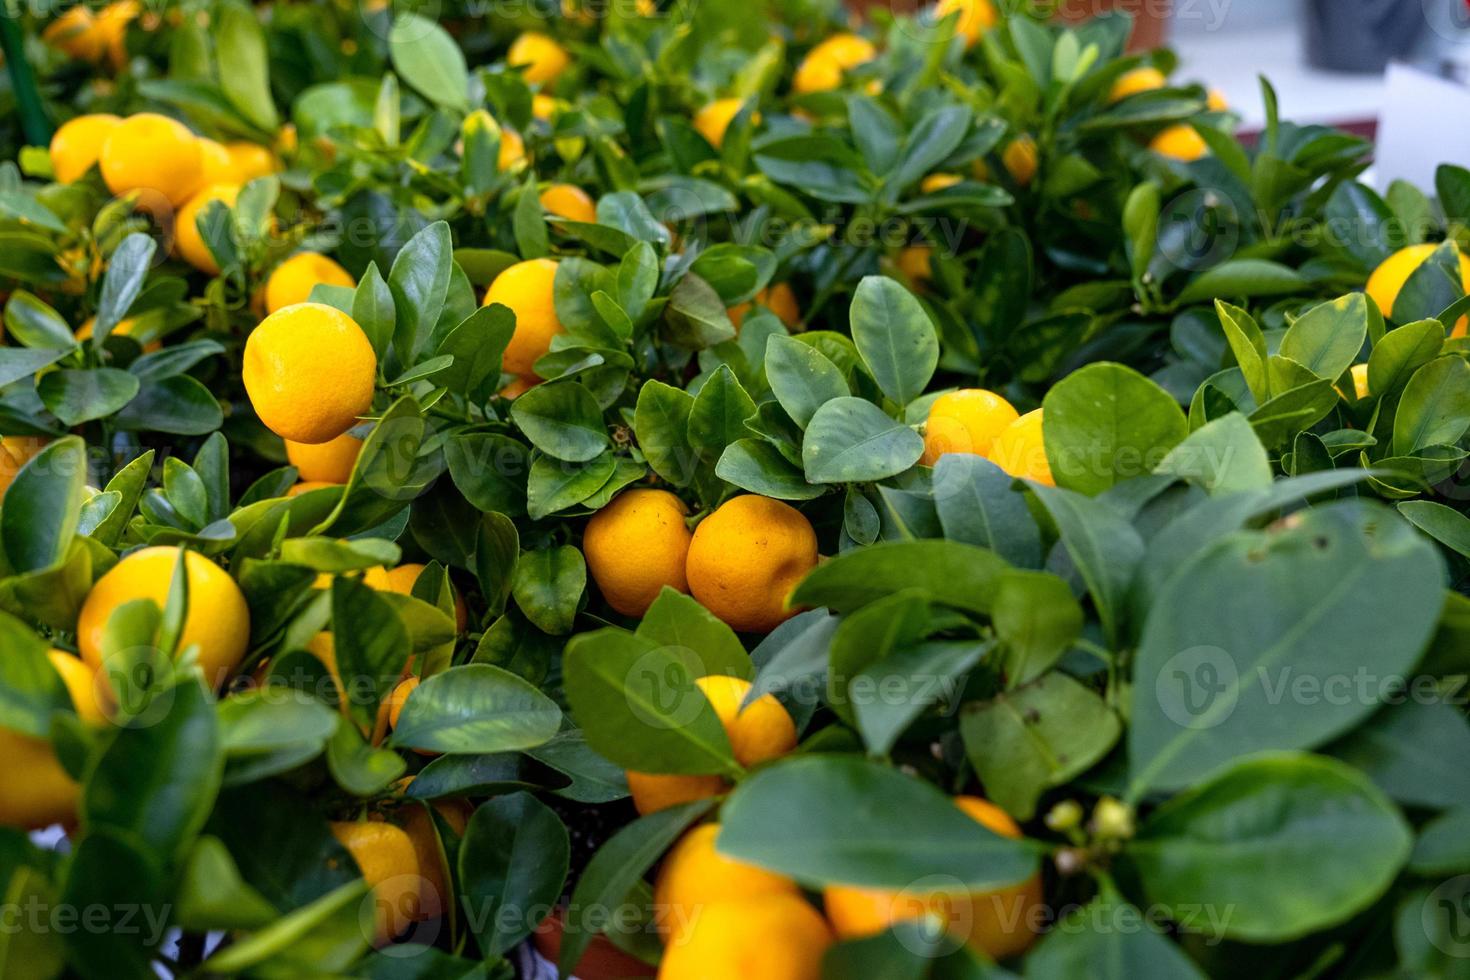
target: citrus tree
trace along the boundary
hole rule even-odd
[[[1433,188],[1367,186],[1363,139],[1282,120],[1264,81],[1265,132],[1242,140],[1230,107],[1162,52],[1128,53],[1129,19],[1115,14],[1064,27],[1045,3],[944,0],[909,17],[875,9],[859,28],[834,1],[512,5],[120,3],[0,19],[9,75],[0,93],[0,755],[0,977],[532,976],[539,956],[569,977],[826,978],[1455,976],[1464,971],[1470,730],[1461,693],[1470,670],[1470,343],[1470,170],[1442,165]]]

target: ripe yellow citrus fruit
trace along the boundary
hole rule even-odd
[[[1402,316],[1396,317],[1393,311],[1398,295],[1411,276],[1436,250],[1439,246],[1433,243],[1421,243],[1398,250],[1382,262],[1371,274],[1366,286],[1366,291],[1373,299],[1384,316],[1392,320],[1402,320]],[[1470,258],[1462,250],[1459,255],[1462,288],[1470,294]],[[1462,317],[1454,326],[1450,336],[1457,337],[1466,336],[1467,319]]]
[[[188,583],[188,610],[179,644],[179,653],[194,645],[198,647],[197,661],[208,684],[217,689],[230,677],[245,655],[249,638],[249,612],[243,593],[229,574],[199,553],[185,552],[185,566]],[[118,607],[133,600],[152,599],[161,609],[165,606],[180,552],[171,546],[146,547],[125,557],[94,584],[81,609],[77,627],[77,641],[83,660],[95,671],[103,666],[103,639],[110,617]]]
[[[22,468],[45,447],[47,440],[41,437],[27,436],[0,436],[0,499],[2,499]]]
[[[521,68],[526,82],[534,86],[554,82],[570,63],[570,58],[566,50],[553,38],[541,32],[527,31],[518,36],[509,49],[506,62],[513,68]]]
[[[203,167],[200,185],[202,189],[211,185],[235,183],[233,162],[228,151],[223,144],[206,137],[199,137],[198,141]]]
[[[232,180],[243,185],[257,178],[274,173],[281,168],[279,162],[269,148],[252,142],[244,141],[231,141],[224,146],[230,158],[233,170]]]
[[[201,184],[204,174],[204,158],[197,139],[181,122],[155,113],[141,113],[126,118],[112,130],[103,143],[99,159],[102,174],[110,191],[120,195],[134,190],[147,189],[159,193],[176,207],[187,200]]]
[[[1048,485],[1054,485],[1054,480],[1045,451],[1042,432],[1042,409],[1036,409],[1017,418],[996,437],[987,456],[1010,475]]]
[[[963,179],[960,175],[951,173],[935,173],[927,176],[920,182],[920,191],[926,194],[932,194],[961,183]]]
[[[81,178],[98,161],[103,143],[122,121],[119,116],[102,113],[76,116],[58,128],[51,141],[49,150],[54,176],[59,183],[71,183]],[[73,10],[86,8],[74,6]]]
[[[1035,939],[1042,899],[1040,874],[1018,884],[987,892],[953,893],[914,891],[894,892],[845,886],[830,886],[823,891],[827,916],[839,938],[846,940],[862,938],[883,932],[895,922],[930,914],[944,922],[949,933],[997,961],[1021,954]],[[1005,812],[979,797],[958,797],[953,801],[962,811],[995,834],[1015,839],[1021,836],[1020,829]]]
[[[940,396],[931,405],[924,435],[924,451],[921,462],[932,467],[945,453],[968,453],[985,456],[999,435],[1020,416],[1008,401],[999,395],[984,389],[960,389]]]
[[[345,484],[350,477],[363,445],[363,441],[349,433],[345,433],[329,441],[317,444],[300,443],[287,440],[285,444],[288,461],[297,468],[301,480],[334,484]]]
[[[503,371],[528,379],[535,378],[534,363],[549,351],[552,338],[564,330],[555,310],[554,285],[558,264],[553,259],[539,258],[513,264],[499,274],[487,289],[483,305],[502,303],[517,315],[514,333],[504,352]]]
[[[833,938],[823,918],[801,897],[785,894],[713,904],[701,910],[684,930],[673,936],[659,967],[658,980],[821,980],[822,959]]]
[[[27,830],[37,830],[56,824],[73,825],[76,821],[80,788],[59,762],[49,739],[0,729],[0,756],[5,759],[8,778],[0,782],[0,825]],[[98,699],[95,673],[73,655],[54,649],[48,652],[48,658],[65,685],[80,719],[91,726],[105,722],[105,715]]]
[[[583,548],[588,568],[609,605],[623,615],[638,617],[643,615],[665,585],[685,593],[688,589],[685,565],[692,536],[685,523],[686,507],[678,497],[668,491],[642,488],[623,491],[590,518],[584,531]]]
[[[220,274],[220,267],[199,229],[199,218],[204,215],[212,201],[219,201],[229,208],[233,207],[240,191],[240,184],[227,183],[207,186],[190,198],[179,211],[175,231],[175,248],[182,258],[197,269],[211,276]],[[224,234],[224,229],[211,227],[211,237]]]
[[[757,292],[754,301],[772,312],[788,327],[795,327],[800,323],[801,317],[799,305],[794,291],[788,282],[780,282],[772,284]],[[737,331],[743,324],[743,320],[752,308],[752,302],[745,302],[730,308],[727,312]]]
[[[941,19],[956,11],[960,12],[955,30],[965,38],[966,47],[972,46],[988,31],[995,26],[998,18],[994,4],[989,0],[940,0],[935,9],[935,18]]]
[[[308,302],[314,285],[323,284],[352,288],[356,286],[355,280],[344,268],[328,256],[309,251],[296,253],[279,264],[268,277],[265,289],[265,305],[268,313],[274,313],[285,307]]]
[[[1183,162],[1191,162],[1206,156],[1209,152],[1208,146],[1195,128],[1186,124],[1177,124],[1164,129],[1151,140],[1148,148],[1162,156]]]
[[[1211,111],[1223,112],[1228,110],[1229,104],[1223,92],[1217,88],[1210,88],[1207,92],[1207,106]]]
[[[554,97],[544,93],[537,93],[532,96],[532,115],[534,119],[548,122],[553,120],[560,110],[560,102]]]
[[[806,94],[834,89],[840,86],[845,71],[873,59],[877,51],[870,42],[860,36],[849,33],[837,33],[813,47],[797,68],[793,80],[793,89],[798,94]]]
[[[128,24],[138,17],[141,11],[141,7],[137,0],[118,0],[109,4],[97,13],[95,21],[96,40],[100,50],[106,54],[114,69],[120,69],[126,61],[125,37]]]
[[[765,694],[742,708],[751,686],[749,682],[739,678],[715,675],[696,679],[695,684],[711,704],[729,739],[734,757],[742,766],[749,767],[789,753],[797,745],[797,732],[793,720],[774,695]],[[680,775],[652,774],[629,771],[626,775],[635,807],[643,815],[683,803],[720,794],[728,788],[728,783],[719,775]]]
[[[42,40],[73,59],[93,61],[98,59],[103,52],[102,39],[97,33],[95,19],[90,9],[81,3],[69,7],[42,30]]]
[[[107,699],[106,691],[99,687],[99,678],[96,671],[77,656],[61,650],[53,649],[47,652],[51,664],[60,676],[68,692],[80,720],[89,725],[100,725],[108,719],[104,704]]]
[[[743,105],[745,100],[734,98],[725,98],[716,100],[701,107],[693,116],[693,127],[715,148],[721,147],[726,130]]]
[[[388,718],[389,727],[394,729],[398,728],[398,723],[407,700],[420,683],[420,679],[415,676],[410,676],[399,682],[389,694],[385,701],[389,713]]]
[[[932,277],[932,261],[933,247],[928,245],[910,245],[901,249],[895,259],[895,264],[900,273],[912,284],[921,285],[928,282]]]
[[[1167,83],[1166,76],[1156,68],[1149,66],[1142,66],[1128,71],[1116,79],[1109,93],[1109,101],[1115,103],[1134,95],[1163,88]]]
[[[422,805],[408,805],[400,813],[400,823],[413,845],[423,881],[420,899],[420,913],[416,918],[422,922],[442,915],[450,896],[449,885],[449,869],[433,819]],[[446,821],[458,836],[464,836],[471,810],[463,800],[436,801],[433,805],[435,812]]]
[[[498,170],[503,171],[517,169],[526,162],[526,154],[524,140],[515,130],[504,128],[501,133],[497,162]]]
[[[656,924],[665,940],[672,933],[680,932],[695,920],[706,908],[715,903],[753,899],[773,895],[801,896],[800,888],[789,878],[719,854],[715,846],[720,827],[713,822],[692,829],[668,853],[661,865],[654,887],[654,907],[657,911]]]
[[[1002,152],[1002,162],[1007,171],[1019,186],[1028,186],[1036,176],[1039,160],[1039,151],[1034,139],[1028,134],[1022,134],[1008,143]]]
[[[592,198],[583,190],[575,185],[566,183],[557,183],[549,186],[539,194],[539,200],[542,207],[550,214],[573,221],[587,223],[596,223],[596,206]]]
[[[1370,393],[1368,374],[1368,365],[1364,363],[1352,365],[1350,372],[1352,393],[1351,399],[1359,401],[1368,397]],[[1349,395],[1339,385],[1338,390],[1346,399]]]
[[[374,944],[381,947],[406,930],[412,922],[422,914],[423,877],[414,843],[403,829],[384,821],[332,822],[330,830],[352,857],[366,882],[371,886],[374,905]]]
[[[323,304],[305,303],[282,308],[263,320],[248,337],[244,353],[242,372],[245,389],[261,421],[283,439],[317,445],[334,439],[352,427],[371,408],[376,372],[376,357],[371,345],[356,321],[335,308]]]
[[[740,495],[728,501],[699,523],[691,542],[686,568],[691,594],[714,614],[737,631],[768,632],[795,613],[785,601],[795,587],[817,563],[817,539],[811,524],[798,510],[781,501],[757,495]]]

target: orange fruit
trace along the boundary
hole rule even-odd
[[[175,249],[184,260],[200,271],[212,276],[221,271],[217,261],[199,229],[199,218],[205,214],[211,201],[220,201],[229,208],[233,208],[240,191],[239,184],[212,184],[199,191],[180,209],[175,229]],[[224,229],[211,227],[211,236],[225,233]],[[219,224],[227,225],[227,220]]]
[[[1169,127],[1158,133],[1149,143],[1149,149],[1162,156],[1183,162],[1191,162],[1206,156],[1209,152],[1208,146],[1195,128],[1186,124],[1178,124]]]
[[[101,57],[103,50],[103,39],[97,32],[95,19],[90,9],[81,3],[69,7],[43,29],[41,36],[44,42],[76,60],[94,61]]]
[[[932,403],[924,433],[924,453],[919,462],[932,467],[945,453],[969,453],[985,457],[999,435],[1020,416],[1012,405],[1001,396],[983,389],[960,389],[940,396]]]
[[[374,918],[373,943],[377,946],[385,945],[408,928],[411,923],[422,915],[423,877],[414,843],[403,829],[384,821],[332,822],[330,831],[349,853],[372,890]]]
[[[197,661],[209,685],[217,690],[233,673],[246,654],[251,621],[245,599],[234,579],[216,564],[197,552],[189,551],[183,554],[188,583],[188,609],[178,647],[180,654],[192,646],[198,647]],[[77,624],[77,641],[83,661],[94,671],[103,667],[103,638],[111,616],[118,607],[134,600],[149,599],[164,609],[180,554],[179,549],[167,546],[145,547],[128,555],[94,583],[83,604]]]
[[[998,17],[996,9],[991,0],[940,0],[935,9],[935,17],[940,20],[955,11],[959,12],[956,28],[959,34],[965,38],[965,47],[972,46],[997,23]]]
[[[746,494],[729,500],[698,524],[692,539],[685,568],[691,593],[716,616],[738,631],[768,632],[795,613],[785,602],[793,589],[817,563],[817,539],[810,522],[794,507],[772,498]]]
[[[98,161],[104,141],[122,122],[122,118],[111,114],[102,113],[76,116],[60,126],[53,135],[49,148],[53,172],[59,183],[72,183],[84,176]],[[72,10],[85,9],[75,6]]]
[[[1365,288],[1385,317],[1397,321],[1404,317],[1395,317],[1393,311],[1398,295],[1413,273],[1440,247],[1433,243],[1421,243],[1398,250],[1382,262],[1371,274]],[[1460,250],[1459,257],[1462,288],[1470,294],[1470,259]],[[1454,325],[1450,335],[1454,337],[1465,336],[1467,331],[1467,318],[1463,317]]]
[[[718,149],[722,144],[724,135],[731,122],[743,106],[745,100],[737,98],[726,98],[716,100],[701,107],[693,116],[693,126],[712,146]]]
[[[642,616],[665,585],[685,593],[689,591],[685,565],[692,536],[685,523],[686,507],[678,497],[664,489],[626,489],[591,517],[584,530],[583,549],[589,570],[609,605],[624,616]]]
[[[418,862],[421,876],[420,912],[415,918],[422,922],[442,915],[450,896],[450,872],[433,819],[423,806],[409,805],[400,811],[400,824],[412,842]],[[463,837],[471,812],[468,804],[461,800],[443,800],[432,803],[434,811],[448,823],[458,836]]]
[[[898,270],[911,284],[920,285],[928,282],[932,277],[932,265],[933,247],[928,245],[910,245],[901,249],[895,259],[895,264]]]
[[[1151,66],[1140,66],[1124,73],[1116,79],[1109,93],[1108,101],[1115,103],[1134,95],[1163,88],[1167,85],[1167,78],[1161,71]]]
[[[281,308],[261,322],[249,336],[244,350],[242,373],[246,393],[262,422],[283,439],[310,444],[326,443],[343,434],[371,409],[376,375],[376,356],[365,334],[350,316],[325,304],[305,303]]]
[[[753,899],[773,895],[801,896],[800,888],[789,878],[719,854],[714,845],[720,829],[718,823],[706,823],[691,830],[668,852],[661,865],[654,885],[654,904],[657,927],[664,938],[687,927],[706,908],[714,903]]]
[[[1039,160],[1039,150],[1033,138],[1027,134],[1022,134],[1008,143],[1002,152],[1002,162],[1007,171],[1019,186],[1028,186],[1036,176]]]
[[[849,33],[838,33],[821,42],[812,48],[796,69],[793,80],[793,90],[798,94],[806,94],[834,89],[840,86],[845,72],[850,69],[873,59],[876,55],[876,50],[870,42],[860,36]]]
[[[179,121],[154,113],[139,113],[125,119],[108,134],[102,145],[99,160],[102,174],[110,192],[120,195],[135,190],[151,190],[160,194],[176,207],[183,204],[201,184],[204,176],[204,157],[197,138]]]
[[[47,443],[46,438],[33,436],[0,436],[0,501],[23,467],[41,451]]]
[[[570,63],[570,57],[566,50],[554,39],[548,35],[537,31],[527,31],[518,36],[508,49],[507,62],[510,67],[521,69],[524,78],[528,84],[535,85],[549,84],[555,81]]]
[[[549,186],[539,194],[539,200],[541,205],[549,214],[582,223],[596,223],[596,204],[585,191],[575,185],[566,183],[556,183]]]
[[[555,308],[554,285],[558,264],[554,259],[538,258],[513,264],[501,272],[491,284],[485,295],[483,305],[502,303],[516,314],[516,323],[513,336],[505,351],[502,364],[505,372],[525,378],[535,378],[533,363],[549,351],[552,339],[564,331]]]
[[[658,980],[821,980],[823,957],[833,938],[821,916],[800,896],[777,894],[758,898],[712,904],[699,911],[692,921],[671,938],[658,972]]]
[[[348,482],[363,445],[363,441],[347,432],[329,441],[317,444],[298,443],[287,440],[285,444],[288,461],[297,468],[301,481],[320,482],[331,484],[344,484]]]
[[[279,264],[269,275],[265,288],[265,305],[268,313],[274,313],[287,306],[308,302],[312,290],[316,284],[334,285],[349,288],[357,286],[355,280],[341,265],[325,255],[310,251],[296,253]]]
[[[789,328],[794,328],[800,323],[801,315],[797,299],[791,286],[786,281],[772,284],[757,292],[754,301],[772,312]],[[744,302],[728,309],[728,314],[737,331],[743,324],[743,320],[753,307],[752,302]]]
[[[228,143],[224,147],[231,161],[234,181],[243,184],[260,177],[267,176],[280,170],[280,163],[268,147],[246,141],[233,141]]]
[[[989,458],[1010,475],[1048,485],[1055,485],[1044,446],[1042,431],[1042,410],[1038,408],[1017,418],[996,437],[988,454]]]

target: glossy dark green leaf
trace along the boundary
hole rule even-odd
[[[562,715],[557,705],[524,679],[500,668],[476,663],[448,670],[423,681],[408,698],[392,737],[393,745],[444,753],[474,755],[526,749],[547,742],[558,730]]]
[[[477,936],[483,950],[501,955],[526,938],[557,903],[566,880],[570,854],[569,836],[558,815],[530,794],[524,792],[493,798],[477,808],[468,825],[458,854],[459,876],[464,896],[476,908]]]
[[[906,404],[923,392],[938,362],[939,344],[936,330],[925,309],[910,292],[894,280],[879,276],[867,276],[860,282],[854,294],[850,312],[852,336],[860,355],[884,394],[901,404]]]

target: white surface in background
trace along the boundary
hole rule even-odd
[[[1378,186],[1384,187],[1396,179],[1404,179],[1421,188],[1433,188],[1436,165],[1443,162],[1470,165],[1470,127],[1465,124],[1470,118],[1470,87],[1432,75],[1408,65],[1394,64],[1388,69],[1385,100],[1377,140],[1375,167]]]
[[[1276,90],[1282,118],[1301,123],[1328,123],[1358,122],[1376,118],[1384,102],[1386,86],[1383,77],[1322,71],[1306,65],[1300,23],[1296,20],[1275,26],[1238,30],[1227,27],[1214,31],[1175,31],[1167,43],[1180,55],[1179,79],[1204,83],[1221,91],[1246,130],[1264,127],[1265,113],[1258,76],[1265,73]]]

